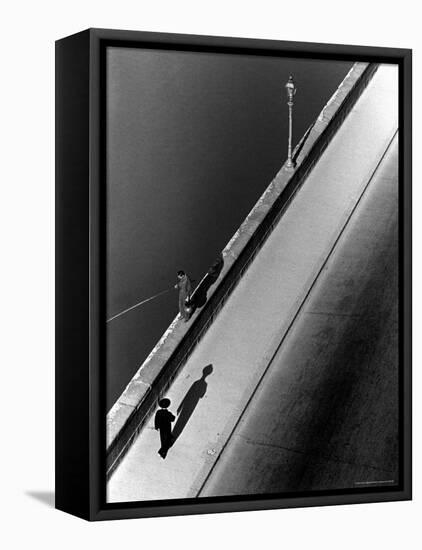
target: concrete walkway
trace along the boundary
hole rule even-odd
[[[381,66],[286,212],[168,391],[174,413],[182,402],[177,429],[179,435],[165,461],[158,456],[159,438],[149,421],[108,483],[108,502],[195,497],[200,490],[302,303],[364,190],[370,181],[397,129],[397,73],[394,66]],[[212,371],[204,378],[203,369],[212,364]]]
[[[298,491],[388,486],[398,484],[398,239],[398,141],[396,137],[363,196],[287,335],[267,371],[200,494],[204,496],[294,492]]]

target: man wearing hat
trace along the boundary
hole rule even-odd
[[[172,444],[172,429],[171,423],[175,420],[175,416],[171,412],[167,410],[170,404],[170,400],[166,398],[162,398],[159,402],[160,409],[156,412],[155,419],[155,429],[160,431],[160,435],[161,443],[161,447],[158,452],[163,459],[165,459],[168,451]]]

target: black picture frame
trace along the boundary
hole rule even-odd
[[[101,520],[344,504],[406,500],[412,498],[411,417],[411,173],[412,149],[411,121],[412,113],[412,50],[403,49],[277,41],[98,29],[89,29],[56,42],[56,508],[88,520]],[[384,487],[301,495],[205,498],[138,503],[107,504],[105,500],[105,481],[106,477],[104,403],[104,321],[105,266],[104,195],[101,190],[105,175],[105,118],[104,113],[105,51],[108,46],[137,47],[181,51],[282,56],[399,64],[399,121],[401,136],[399,144],[400,208],[400,365],[401,371],[400,398],[400,442],[401,478],[398,490]]]

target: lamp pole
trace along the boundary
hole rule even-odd
[[[292,115],[294,102],[293,104],[293,98],[297,90],[293,81],[293,77],[289,76],[288,82],[285,85],[288,100],[287,103],[289,111],[289,124],[288,147],[288,156],[286,164],[286,168],[289,170],[293,170],[295,166],[292,157]]]

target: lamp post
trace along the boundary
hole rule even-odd
[[[293,98],[297,90],[293,81],[293,77],[289,76],[288,82],[285,85],[288,100],[287,104],[289,109],[289,124],[288,147],[288,156],[286,164],[286,168],[289,170],[293,170],[295,166],[292,157],[292,112],[294,103],[293,102]]]

